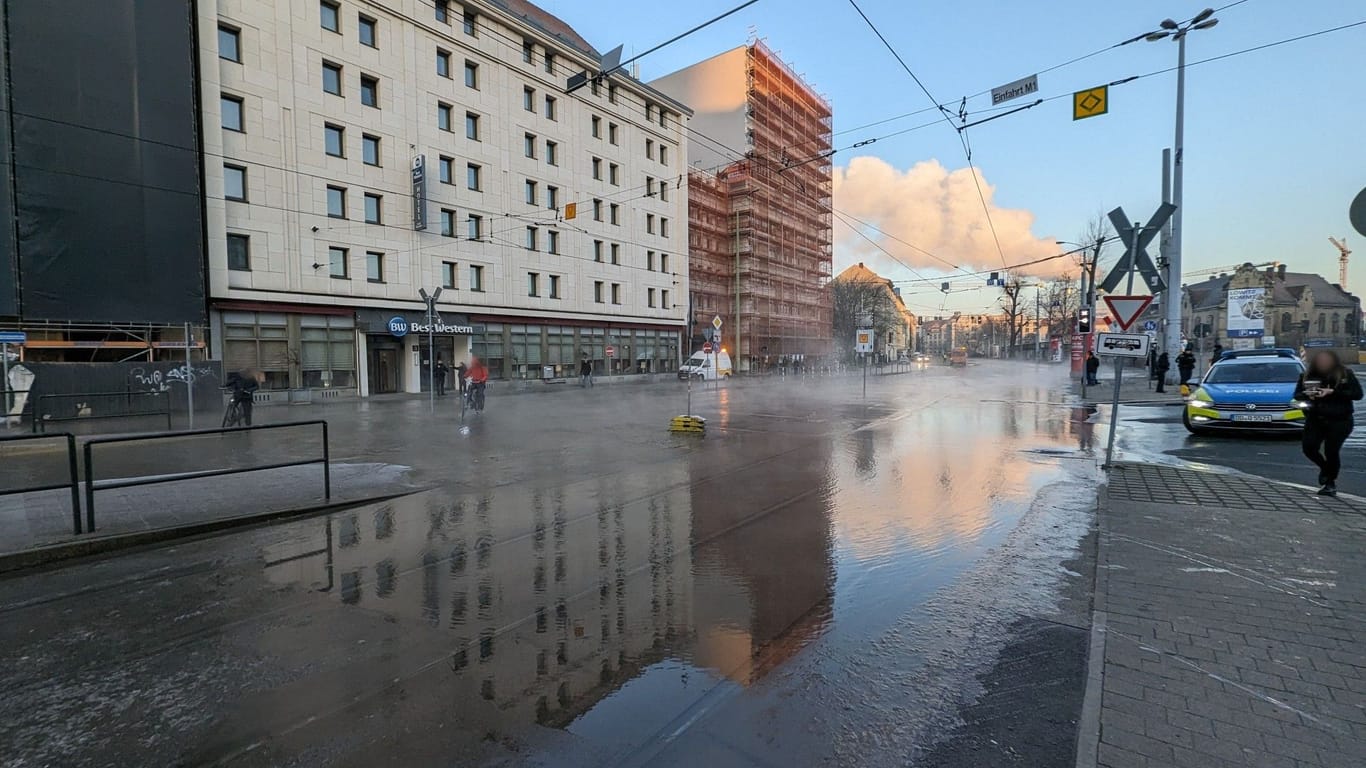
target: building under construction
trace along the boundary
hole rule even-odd
[[[832,311],[828,288],[832,273],[831,106],[761,42],[756,42],[721,54],[653,82],[652,86],[692,107],[689,183],[689,259],[691,298],[695,317],[694,344],[714,317],[722,318],[722,344],[737,350],[736,363],[742,371],[759,370],[787,360],[825,357],[831,353]]]

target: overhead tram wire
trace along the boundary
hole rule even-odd
[[[927,97],[938,109],[945,122],[954,129],[962,144],[967,161],[999,256],[1003,266],[1007,263],[993,221],[972,162],[971,151],[959,127],[955,125],[947,109],[932,95],[924,84],[871,20],[858,5],[857,0],[848,0],[869,27]]]

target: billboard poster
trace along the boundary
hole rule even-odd
[[[1234,339],[1245,338],[1259,338],[1265,334],[1264,321],[1266,309],[1265,304],[1265,288],[1245,288],[1243,289],[1230,289],[1227,293],[1227,336]]]

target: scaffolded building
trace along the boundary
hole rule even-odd
[[[716,316],[722,320],[721,343],[736,350],[735,360],[741,370],[760,370],[785,361],[825,357],[832,352],[832,310],[828,288],[832,273],[832,112],[829,104],[762,43],[757,41],[721,54],[656,81],[651,85],[696,109],[691,127],[689,186],[689,261],[695,344]]]

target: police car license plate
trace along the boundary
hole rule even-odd
[[[1273,421],[1273,414],[1262,414],[1250,413],[1248,414],[1233,414],[1233,421],[1252,422],[1269,422]]]

